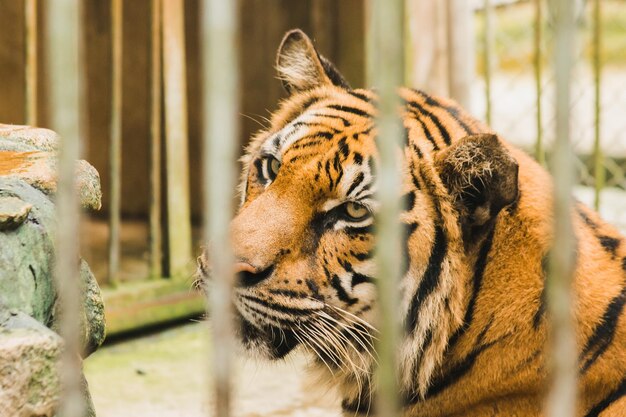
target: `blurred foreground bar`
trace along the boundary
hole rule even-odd
[[[232,374],[233,330],[231,304],[233,255],[230,248],[229,227],[234,202],[236,149],[238,142],[239,93],[238,88],[239,77],[237,29],[237,1],[204,0],[202,44],[204,76],[204,97],[205,119],[203,167],[205,220],[204,241],[209,243],[213,275],[209,305],[213,334],[212,374],[214,378],[215,412],[215,417],[226,417],[230,415]]]
[[[372,0],[370,3],[368,32],[368,71],[369,83],[379,91],[379,112],[377,122],[378,149],[380,154],[380,167],[377,180],[377,195],[381,205],[376,224],[376,255],[380,311],[377,323],[380,333],[377,349],[379,357],[377,402],[376,415],[391,417],[397,416],[399,410],[396,368],[397,345],[399,338],[399,324],[397,311],[401,260],[400,200],[401,184],[399,153],[398,149],[402,148],[403,127],[398,111],[400,99],[397,93],[398,87],[404,84],[404,70],[405,66],[404,51],[404,2],[400,0]]]
[[[571,73],[574,62],[573,58],[576,34],[574,7],[570,0],[549,0],[551,19],[554,24],[554,73],[558,75],[556,79],[556,140],[552,152],[552,172],[554,179],[554,242],[550,255],[550,266],[547,281],[547,303],[550,320],[550,361],[552,377],[546,412],[547,417],[574,417],[576,408],[576,379],[578,367],[574,324],[572,318],[572,283],[574,276],[576,243],[572,225],[572,190],[574,183],[574,156],[570,140]]]
[[[63,389],[59,413],[59,417],[84,417],[85,407],[81,392],[81,385],[79,304],[81,299],[78,270],[79,266],[79,254],[78,229],[80,213],[75,185],[75,165],[80,153],[80,114],[81,78],[80,59],[79,2],[72,0],[51,0],[46,2],[48,66],[50,93],[50,107],[52,127],[60,136],[60,147],[56,204],[58,225],[57,229],[55,278],[57,282],[62,314],[60,333],[65,343],[60,370]]]

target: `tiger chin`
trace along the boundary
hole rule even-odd
[[[403,207],[399,220],[403,228],[403,276],[399,289],[398,320],[402,330],[397,373],[405,416],[541,416],[547,383],[545,296],[546,259],[552,240],[552,183],[549,174],[529,156],[512,146],[450,100],[405,88],[398,90],[403,103],[401,114],[406,133],[402,151]],[[253,137],[242,160],[241,205],[230,229],[238,276],[233,302],[237,317],[239,339],[247,351],[277,360],[297,349],[307,352],[325,383],[339,390],[345,415],[375,415],[374,379],[377,331],[373,323],[377,308],[375,284],[378,279],[373,261],[378,155],[376,144],[376,93],[363,89],[353,89],[331,63],[317,52],[312,42],[301,30],[288,31],[278,50],[276,66],[288,96],[272,116],[270,126]],[[579,367],[577,414],[581,416],[626,416],[626,244],[621,234],[580,203],[571,212],[577,240],[577,263],[574,284]],[[206,255],[202,254],[199,275],[206,277]]]

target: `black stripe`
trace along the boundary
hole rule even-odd
[[[353,251],[350,251],[350,254],[358,260],[361,261],[365,261],[371,259],[374,255],[373,251],[366,252],[362,253],[357,253]]]
[[[549,260],[548,256],[546,255],[542,258],[541,265],[542,273],[543,287],[538,301],[539,305],[537,309],[533,318],[533,327],[536,331],[538,329],[546,310],[546,299],[547,295],[546,293],[547,289],[546,282],[546,277],[548,276]]]
[[[355,91],[356,90],[349,90],[348,93],[349,94],[358,99],[366,102],[369,103],[373,100],[372,99],[363,93]]]
[[[613,258],[615,258],[617,254],[617,250],[621,242],[620,239],[609,236],[603,235],[598,237],[600,243],[605,250],[610,253]]]
[[[419,122],[423,131],[426,136],[427,140],[432,144],[434,150],[436,151],[440,149],[433,136],[429,129],[427,127],[424,121],[422,121],[418,114],[416,112],[412,112],[416,117],[415,121]]]
[[[417,110],[421,114],[429,118],[435,125],[439,131],[444,141],[447,145],[451,145],[451,138],[449,133],[443,125],[437,116],[427,110],[422,106],[418,103],[410,100],[407,104]]]
[[[451,106],[445,105],[423,91],[414,89],[413,91],[421,96],[425,101],[427,105],[434,107],[438,107],[443,109],[447,111],[455,120],[468,135],[474,133],[473,129],[468,126],[459,113],[459,108],[456,106]]]
[[[409,240],[412,235],[418,227],[418,223],[411,223],[407,224],[403,224],[404,231],[403,236],[404,239],[402,248],[403,250],[403,262],[402,275],[405,275],[407,273],[410,266],[410,252],[408,246]]]
[[[488,262],[488,258],[492,245],[495,232],[495,226],[487,236],[481,247],[474,267],[472,292],[465,314],[462,326],[458,329],[455,332],[449,340],[448,349],[452,349],[458,340],[468,329],[473,321],[476,302],[481,289],[485,270]]]
[[[369,118],[373,118],[374,117],[365,111],[354,107],[349,106],[337,105],[328,105],[327,107],[335,110],[353,114],[363,117]]]
[[[278,304],[274,303],[255,297],[245,294],[239,294],[240,297],[256,303],[271,310],[282,312],[288,314],[299,316],[306,316],[311,314],[312,310],[310,309],[302,309],[283,306]]]
[[[626,378],[624,378],[615,390],[612,392],[605,398],[588,411],[585,417],[598,417],[600,413],[607,409],[610,405],[626,395]]]
[[[618,320],[626,303],[626,285],[619,294],[611,300],[598,324],[586,344],[581,354],[581,363],[585,357],[590,355],[581,367],[581,372],[585,373],[608,348],[611,344],[615,335],[616,328]]]
[[[365,177],[363,172],[359,172],[359,173],[353,181],[346,193],[348,196],[361,184]]]
[[[351,125],[350,121],[349,121],[343,117],[336,115],[321,113],[315,113],[314,116],[319,117],[326,118],[341,120],[345,128],[351,126]]]
[[[360,273],[354,272],[352,274],[352,278],[351,285],[353,288],[357,285],[364,283],[371,283],[373,282],[373,278],[369,276]]]
[[[353,155],[353,160],[355,164],[360,165],[361,165],[363,161],[363,157],[362,154],[358,153],[359,152],[354,152]]]
[[[598,228],[598,224],[590,218],[584,210],[584,207],[582,203],[578,203],[576,206],[578,213],[584,222],[590,227],[595,230]]]
[[[263,163],[263,159],[261,157],[254,162],[254,165],[257,171],[257,177],[264,182],[265,181],[268,179],[264,176],[262,167]]]
[[[408,314],[405,322],[405,326],[407,333],[413,332],[417,326],[418,314],[421,306],[427,296],[434,291],[439,282],[439,278],[441,271],[442,265],[447,249],[447,239],[441,226],[437,226],[435,230],[434,242],[432,248],[427,268],[419,284],[418,288],[411,301]]]
[[[366,234],[370,234],[372,231],[372,226],[370,225],[371,226],[355,227],[350,226],[344,228],[344,231],[348,236],[353,237],[359,235]]]
[[[403,206],[403,210],[407,212],[409,212],[413,210],[415,206],[415,195],[413,192],[409,192],[402,197]]]
[[[335,274],[333,274],[330,280],[332,287],[336,290],[338,298],[342,301],[349,305],[355,304],[358,300],[358,299],[350,297],[347,293],[345,289],[341,284],[340,278]]]

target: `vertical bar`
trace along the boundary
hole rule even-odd
[[[378,139],[377,144],[380,157],[380,168],[377,181],[377,195],[381,204],[376,226],[377,239],[376,250],[377,275],[385,278],[377,280],[379,294],[380,312],[377,323],[380,330],[380,335],[377,350],[379,356],[377,406],[377,415],[390,417],[397,416],[399,412],[396,359],[399,336],[399,325],[397,312],[398,300],[397,288],[399,287],[401,258],[401,233],[399,220],[401,176],[398,149],[402,149],[402,139],[403,127],[398,111],[401,104],[397,91],[398,87],[403,84],[405,64],[404,53],[404,15],[405,9],[403,0],[372,0],[369,12],[368,57],[370,84],[379,90],[379,112],[377,120]]]
[[[162,243],[161,210],[161,137],[162,109],[161,102],[162,98],[161,39],[161,0],[152,0],[151,11],[151,84],[150,149],[150,213],[149,217],[150,227],[149,235],[150,245],[150,278],[162,277]]]
[[[212,361],[215,391],[215,417],[230,417],[231,403],[230,387],[232,382],[233,329],[231,305],[233,255],[230,248],[229,222],[233,212],[235,181],[235,152],[238,141],[239,78],[238,49],[237,1],[205,0],[203,11],[203,38],[204,98],[205,120],[203,164],[203,176],[205,219],[204,236],[205,242],[209,242],[214,278],[210,302],[213,332],[213,356]]]
[[[80,290],[78,268],[79,251],[78,230],[80,212],[75,184],[75,163],[79,157],[80,149],[80,107],[81,81],[79,41],[80,32],[79,17],[79,3],[74,0],[45,1],[47,24],[48,71],[51,103],[50,107],[52,126],[60,135],[60,145],[58,165],[58,179],[56,203],[57,219],[56,254],[55,277],[63,313],[61,316],[60,333],[64,340],[65,346],[62,354],[60,370],[63,389],[59,415],[63,417],[83,417],[85,405],[81,392],[81,376],[79,330]]]
[[[576,408],[576,378],[578,366],[574,324],[571,317],[572,299],[572,282],[574,275],[576,243],[572,225],[571,215],[572,197],[571,191],[574,184],[573,153],[570,143],[570,111],[574,40],[576,33],[574,11],[570,0],[550,0],[552,19],[554,23],[554,67],[556,87],[556,138],[552,158],[552,171],[554,179],[554,243],[550,253],[550,264],[547,282],[547,304],[550,317],[551,372],[552,378],[546,412],[548,417],[574,417]]]
[[[483,38],[484,45],[483,66],[484,64],[485,84],[486,112],[486,121],[489,126],[492,122],[492,80],[493,58],[493,8],[491,0],[484,0],[484,40]]]
[[[601,99],[602,69],[601,54],[602,50],[601,23],[601,4],[600,0],[594,0],[593,5],[593,62],[594,84],[594,147],[593,151],[594,155],[594,206],[597,211],[600,207],[600,194],[605,182],[604,158],[601,146]]]
[[[474,72],[474,34],[472,29],[473,15],[470,2],[466,0],[447,0],[447,29],[448,51],[449,56],[448,63],[448,80],[450,95],[463,107],[467,109],[471,109],[471,88]]]
[[[25,53],[25,70],[26,74],[25,97],[26,107],[25,105],[26,125],[34,126],[38,125],[37,104],[38,89],[37,86],[38,74],[37,67],[38,63],[37,50],[37,40],[38,36],[37,23],[37,0],[25,0],[25,44],[26,48]]]
[[[109,219],[108,262],[108,283],[116,286],[118,279],[120,252],[120,221],[121,199],[121,162],[122,154],[121,150],[122,130],[121,122],[122,116],[122,26],[123,11],[122,0],[111,0],[111,29],[112,61],[112,90],[110,132],[111,136],[110,143],[109,174],[110,190]]]
[[[543,141],[542,116],[542,54],[542,39],[543,35],[542,30],[543,23],[542,6],[542,0],[534,0],[535,17],[534,34],[534,73],[535,81],[536,101],[535,105],[536,109],[536,132],[537,136],[535,146],[535,158],[540,164],[545,166],[545,154]]]
[[[189,189],[187,105],[186,82],[184,15],[184,0],[163,0],[162,17],[163,21],[162,34],[164,60],[163,65],[164,74],[166,153],[167,218],[170,277],[186,275],[190,266],[191,252],[191,235]]]

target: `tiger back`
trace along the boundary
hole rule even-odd
[[[552,242],[552,184],[550,175],[528,155],[505,142],[452,101],[409,89],[400,89],[406,139],[401,153],[403,210],[399,220],[404,227],[403,259],[398,322],[403,326],[397,372],[405,416],[541,416],[547,384],[546,261]],[[338,389],[345,415],[375,414],[374,404],[377,331],[374,324],[377,309],[376,272],[373,260],[378,154],[375,122],[377,96],[372,91],[351,88],[334,66],[316,51],[310,39],[298,29],[286,34],[277,54],[278,74],[289,94],[272,116],[271,125],[253,138],[242,160],[241,206],[230,228],[238,275],[234,298],[239,341],[250,354],[278,360],[296,349],[306,350],[313,359],[311,373],[326,385]],[[573,284],[579,361],[578,412],[580,416],[626,416],[626,244],[618,231],[580,203],[571,210],[577,246],[576,272]],[[200,259],[200,273],[207,276],[206,253]]]

